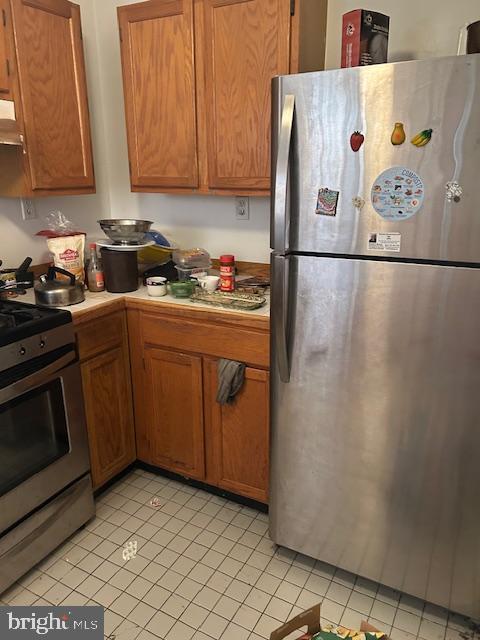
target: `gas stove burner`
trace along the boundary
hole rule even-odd
[[[39,319],[43,317],[41,312],[35,308],[31,309],[14,309],[9,313],[14,319],[17,326],[21,324]]]
[[[31,308],[22,308],[10,307],[6,305],[0,305],[0,328],[10,328],[22,325],[27,322],[30,322],[41,319],[43,316],[41,312],[32,305]]]
[[[71,323],[71,316],[70,312],[57,309],[52,309],[30,304],[23,303],[11,300],[0,301],[0,347],[22,340],[28,337],[41,334],[54,328],[66,324]]]
[[[3,329],[9,329],[15,326],[16,325],[15,318],[11,315],[3,313],[0,312],[0,331]]]

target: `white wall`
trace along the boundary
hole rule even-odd
[[[42,199],[36,201],[40,216],[53,209],[59,208],[93,237],[102,237],[95,220],[101,217],[136,217],[154,220],[155,226],[184,246],[203,246],[215,257],[224,252],[232,252],[240,259],[267,263],[269,254],[269,200],[262,198],[251,198],[250,221],[235,221],[233,199],[228,197],[198,196],[174,196],[130,193],[116,6],[131,3],[135,0],[77,0],[81,5],[88,80],[97,189],[97,195]],[[480,0],[458,0],[453,4],[444,0],[369,0],[365,7],[391,15],[390,60],[414,59],[455,53],[459,27],[466,22],[480,18]],[[26,223],[21,220],[19,201],[0,199],[0,258],[10,266],[29,253],[37,263],[47,257],[44,240],[32,237],[44,224],[42,220]],[[341,17],[343,13],[359,6],[358,0],[329,0],[327,35],[327,68],[338,68],[340,57]]]
[[[368,0],[362,3],[357,0],[328,0],[326,67],[332,69],[340,67],[341,38],[342,28],[342,14],[360,7],[390,15],[389,62],[452,55],[456,55],[459,30],[465,23],[480,19],[480,0]]]

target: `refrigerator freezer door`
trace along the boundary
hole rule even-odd
[[[480,241],[480,190],[478,176],[480,161],[480,54],[286,76],[273,80],[273,156],[277,156],[285,114],[284,103],[286,96],[294,95],[295,108],[290,169],[290,231],[286,251],[400,257],[439,261],[478,262]],[[332,204],[331,216],[316,212],[319,189],[327,189],[327,203],[338,192],[336,211]],[[432,129],[431,140],[423,146],[416,146],[410,142],[420,131]],[[403,144],[392,144],[391,137],[396,123],[402,123],[406,136]],[[352,150],[350,138],[357,130],[365,137],[357,152]],[[446,189],[447,183],[457,183],[462,191],[459,201],[454,200],[455,193]],[[274,251],[283,252],[278,243],[279,234],[273,229]],[[373,206],[372,198],[377,198],[375,206],[386,209],[381,215]],[[377,180],[386,169],[392,169],[391,174]],[[354,136],[353,144],[356,149],[362,139]],[[393,238],[385,239],[379,234],[393,234]],[[372,192],[375,186],[385,191]],[[376,242],[369,242],[376,233]]]
[[[275,350],[272,362],[272,417],[271,536],[275,542],[366,577],[467,615],[480,617],[480,427],[480,346],[477,334],[480,314],[480,273],[479,269],[307,256],[290,256],[290,320],[290,381],[284,384],[279,377]],[[277,338],[273,324],[273,348]]]

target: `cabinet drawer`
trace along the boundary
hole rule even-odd
[[[154,314],[143,313],[142,318],[142,327],[143,341],[148,344],[162,346],[184,351],[222,358],[226,358],[265,368],[269,368],[269,335],[264,332],[247,329],[242,329],[206,322],[184,319],[178,320]]]
[[[123,342],[126,333],[125,318],[125,314],[121,311],[106,316],[87,323],[76,329],[78,352],[81,361],[113,348]]]

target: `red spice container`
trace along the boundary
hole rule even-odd
[[[220,258],[220,290],[224,292],[233,292],[235,289],[235,259],[233,255],[222,255]]]

